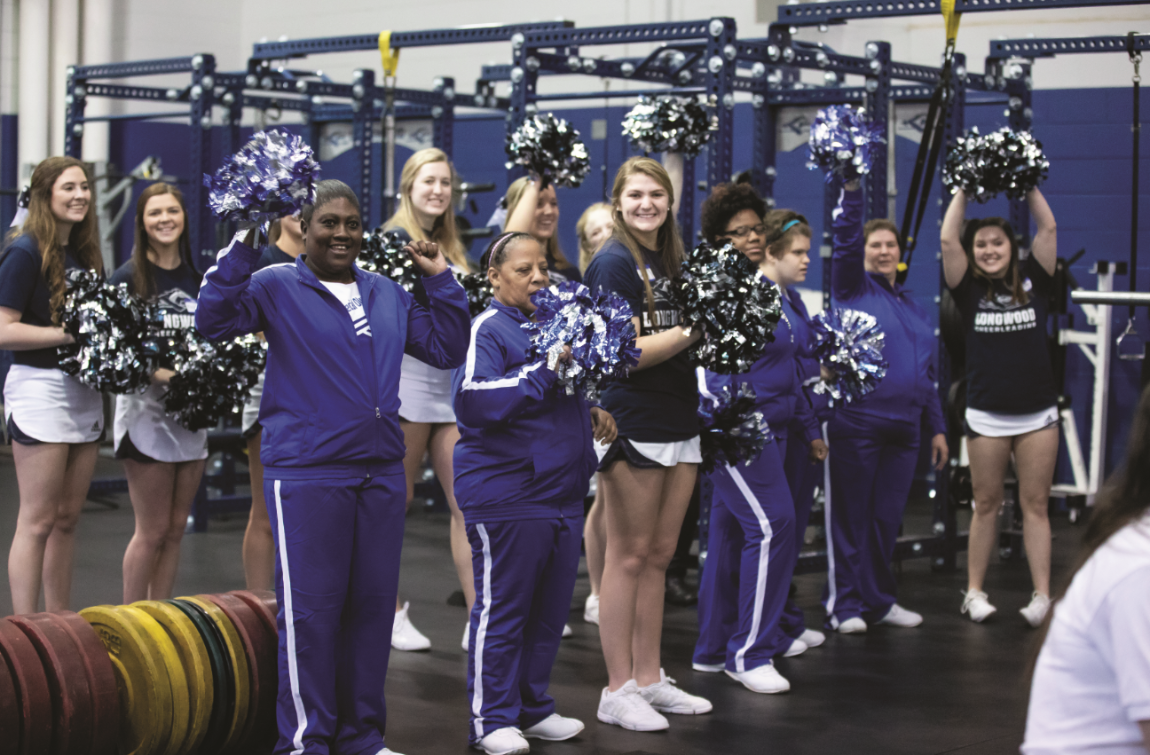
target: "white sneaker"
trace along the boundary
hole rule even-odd
[[[865,633],[867,630],[867,623],[860,617],[852,617],[838,624],[837,631],[841,634],[852,634]]]
[[[518,729],[513,727],[505,727],[496,730],[482,738],[474,747],[492,755],[524,755],[530,752],[529,744]]]
[[[790,691],[790,683],[774,667],[772,663],[768,663],[747,671],[739,672],[726,671],[727,675],[743,684],[747,688],[754,692],[766,694],[775,694]]]
[[[656,711],[641,694],[635,680],[630,680],[614,692],[610,692],[607,687],[603,689],[597,715],[599,721],[635,731],[657,731],[669,728],[669,723],[666,718]]]
[[[585,604],[584,619],[589,624],[599,625],[599,596],[595,594],[592,594],[587,597]]]
[[[706,673],[722,673],[725,669],[725,663],[713,664],[692,663],[693,670]]]
[[[923,619],[922,615],[901,607],[897,604],[893,604],[885,616],[876,623],[905,628],[911,628],[919,626],[923,623]]]
[[[415,628],[409,619],[408,612],[410,603],[406,602],[401,610],[396,612],[393,623],[393,631],[391,642],[392,648],[403,651],[420,651],[430,649],[431,643],[429,639]]]
[[[573,631],[569,625],[565,623],[561,636],[563,638],[568,638],[573,635]]]
[[[784,658],[794,657],[802,654],[808,649],[808,645],[801,639],[793,639],[790,645],[783,654]],[[746,674],[750,672],[742,672]]]
[[[825,643],[826,639],[826,635],[822,632],[811,629],[806,629],[798,639],[799,639],[807,645],[808,649],[817,647]]]
[[[709,701],[701,697],[692,695],[674,686],[675,680],[667,676],[662,668],[660,670],[660,681],[639,689],[639,694],[656,710],[663,713],[670,713],[686,715],[697,715],[711,712],[713,706]]]
[[[1024,608],[1020,609],[1020,613],[1032,627],[1037,628],[1043,623],[1051,603],[1050,598],[1034,591],[1030,604]]]
[[[976,623],[982,622],[996,612],[996,607],[989,603],[987,593],[979,590],[969,590],[963,593],[964,598],[960,612],[969,615],[970,619]]]
[[[375,755],[402,755],[399,753],[397,753],[385,747]]]
[[[462,650],[465,652],[469,652],[469,646],[470,626],[469,622],[465,626],[465,628],[461,644]]]
[[[553,713],[549,717],[521,732],[525,738],[535,738],[547,741],[563,741],[574,737],[584,730],[583,722],[574,718],[560,716],[559,714]]]

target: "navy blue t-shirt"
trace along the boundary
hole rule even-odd
[[[0,257],[0,307],[5,307],[21,312],[21,323],[37,326],[51,326],[50,293],[42,271],[42,258],[35,238],[22,234],[11,243]],[[56,346],[40,349],[13,351],[13,363],[44,369],[59,369],[59,360]],[[79,265],[69,250],[65,247],[65,269],[80,269]]]
[[[185,263],[172,270],[162,268],[148,261],[155,287],[156,301],[163,316],[162,330],[149,334],[162,342],[170,340],[183,340],[187,331],[195,329],[195,301],[198,296],[201,278],[200,274]],[[127,284],[129,291],[136,293],[133,280],[135,267],[133,260],[129,260],[116,270],[109,281],[114,285]],[[161,352],[160,364],[171,369],[171,364]]]
[[[698,391],[693,367],[685,350],[665,362],[640,371],[633,371],[628,378],[612,383],[601,395],[602,405],[615,418],[619,435],[635,442],[664,443],[683,441],[698,435]],[[628,248],[615,239],[610,239],[593,258],[584,275],[584,283],[593,291],[601,289],[612,292],[627,301],[641,322],[640,336],[655,334],[679,326],[680,310],[656,288],[653,323],[641,274],[648,276],[652,284],[667,276],[654,252],[642,249],[647,269],[640,272]]]
[[[294,263],[295,258],[285,252],[274,244],[270,244],[263,249],[260,257],[257,263],[257,270],[276,264]]]

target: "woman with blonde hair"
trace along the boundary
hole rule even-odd
[[[582,282],[582,275],[579,268],[571,264],[560,247],[558,236],[559,207],[555,186],[551,184],[544,187],[541,178],[521,177],[510,184],[503,200],[507,209],[507,219],[504,232],[528,233],[543,244],[549,268],[549,274],[553,284],[568,280]]]
[[[475,600],[470,547],[463,518],[453,493],[453,452],[460,435],[452,403],[451,372],[430,366],[410,355],[403,355],[399,388],[400,424],[404,434],[406,453],[404,461],[408,506],[414,498],[414,486],[425,456],[429,454],[432,467],[443,489],[451,512],[450,537],[453,560],[469,612]],[[400,179],[399,208],[383,228],[400,232],[412,241],[428,241],[436,243],[451,267],[459,272],[470,272],[470,266],[456,226],[452,199],[456,174],[446,154],[436,147],[416,151],[404,165]],[[414,627],[408,616],[409,603],[397,605],[391,645],[400,651],[429,650],[431,641]],[[463,645],[468,645],[465,630]]]
[[[67,269],[90,269],[102,274],[103,268],[90,177],[83,162],[71,157],[51,157],[40,163],[33,172],[27,219],[21,228],[13,232],[0,262],[0,349],[12,350],[14,362],[4,385],[4,407],[8,433],[12,441],[20,498],[16,530],[9,555],[8,570],[14,614],[37,612],[42,582],[47,611],[60,611],[69,608],[75,529],[91,480],[104,427],[102,395],[60,370],[56,347],[74,342],[60,325]]]
[[[611,205],[605,202],[596,202],[588,207],[580,217],[576,225],[576,230],[579,241],[579,266],[581,273],[585,272],[594,255],[613,234],[613,210]]]
[[[614,233],[587,268],[586,283],[592,290],[602,288],[627,300],[633,310],[640,358],[629,377],[612,384],[602,393],[602,407],[615,417],[619,436],[602,454],[599,469],[608,536],[600,599],[600,634],[609,677],[598,708],[599,721],[645,732],[669,727],[662,713],[699,714],[711,711],[711,702],[678,689],[661,668],[660,651],[666,569],[675,551],[682,522],[694,485],[700,455],[695,374],[684,350],[699,338],[679,324],[679,310],[652,284],[676,276],[685,253],[672,210],[674,191],[668,172],[654,159],[638,157],[627,160],[617,172],[613,188]]]

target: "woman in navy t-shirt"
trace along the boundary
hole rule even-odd
[[[685,349],[698,339],[699,333],[689,334],[679,323],[679,310],[652,284],[677,274],[685,252],[671,209],[674,193],[667,171],[654,159],[637,157],[628,160],[618,170],[613,187],[614,235],[594,257],[583,278],[590,289],[610,291],[628,301],[632,309],[641,357],[628,378],[611,384],[602,394],[602,405],[616,419],[618,438],[606,451],[599,466],[607,524],[607,546],[600,601],[600,633],[610,682],[601,695],[598,720],[634,730],[657,730],[669,727],[661,712],[696,714],[710,712],[710,702],[679,690],[661,669],[660,652],[665,572],[674,551],[695,480],[700,457],[696,383]]]
[[[114,430],[115,456],[123,462],[135,518],[135,531],[124,555],[123,603],[170,598],[178,565],[180,545],[190,510],[202,477],[208,452],[206,430],[189,431],[164,410],[163,397],[173,373],[170,353],[161,353],[160,364],[144,393],[116,396]],[[145,188],[137,203],[132,258],[114,272],[110,282],[127,285],[132,292],[156,303],[163,318],[162,331],[149,334],[161,343],[181,343],[194,328],[195,309],[201,277],[192,264],[187,216],[180,190],[163,182]]]
[[[1041,193],[1036,188],[1026,195],[1036,226],[1029,257],[1021,260],[1013,227],[1003,218],[974,219],[964,224],[966,198],[962,190],[957,191],[944,218],[941,239],[945,280],[964,319],[967,374],[967,401],[965,425],[974,497],[968,556],[968,585],[962,610],[978,623],[996,612],[982,586],[994,545],[1006,471],[1013,455],[1023,513],[1024,543],[1034,588],[1032,600],[1020,613],[1033,626],[1040,626],[1049,606],[1051,535],[1047,509],[1059,443],[1057,396],[1048,346],[1047,316],[1057,255],[1055,218]]]
[[[20,506],[8,567],[14,614],[37,612],[40,589],[43,580],[46,611],[68,609],[75,529],[91,480],[104,421],[101,394],[59,370],[57,347],[73,342],[59,325],[64,296],[66,268],[85,268],[103,272],[96,216],[91,207],[90,180],[83,162],[70,157],[55,157],[42,161],[33,172],[27,221],[12,237],[0,261],[0,348],[13,351],[14,362],[4,385],[4,409],[18,478]]]

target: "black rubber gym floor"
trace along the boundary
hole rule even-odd
[[[695,609],[667,607],[663,646],[665,669],[683,688],[710,698],[716,707],[712,714],[695,717],[671,716],[671,730],[661,733],[635,733],[599,724],[595,717],[600,691],[606,680],[596,627],[582,622],[582,605],[589,589],[584,572],[577,585],[570,620],[575,635],[563,643],[553,675],[552,692],[562,714],[581,718],[588,726],[581,736],[567,743],[533,743],[533,752],[550,754],[729,753],[843,753],[1003,755],[1017,753],[1024,727],[1027,669],[1035,636],[1016,612],[1029,601],[1030,585],[1024,559],[992,564],[987,590],[1000,612],[986,625],[975,625],[959,614],[966,561],[961,555],[957,573],[934,573],[924,559],[903,563],[899,603],[925,614],[925,624],[917,629],[874,627],[866,635],[829,636],[827,644],[778,665],[793,687],[788,695],[755,695],[725,676],[692,672],[689,662],[697,630]],[[411,619],[434,643],[427,653],[393,652],[387,686],[389,710],[388,746],[404,754],[467,753],[466,657],[459,645],[466,620],[465,609],[448,605],[447,598],[457,587],[447,545],[447,515],[417,511],[408,517],[401,577],[401,597],[411,602]],[[79,529],[72,608],[121,601],[121,559],[133,526],[126,494],[86,505]],[[213,519],[208,533],[185,536],[176,594],[180,595],[244,588],[240,549],[246,517]],[[7,549],[15,526],[18,496],[11,456],[1,455],[0,466],[0,540]],[[1082,530],[1055,516],[1055,584],[1072,561]],[[797,577],[798,599],[811,622],[820,622],[821,574]],[[117,462],[101,458],[96,476],[121,475]],[[907,524],[925,526],[926,502],[911,509]],[[7,589],[0,591],[0,612],[11,613]]]

